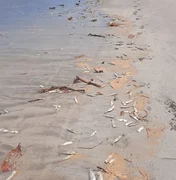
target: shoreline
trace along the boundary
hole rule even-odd
[[[166,53],[170,53],[168,44],[164,40],[169,38],[166,33],[163,37],[164,30],[157,29],[157,33],[153,31],[153,24],[164,22],[159,18],[160,12],[156,16],[156,20],[149,21],[155,10],[155,2],[150,2],[147,7],[145,2],[138,0],[124,2],[111,0],[99,5],[95,4],[88,6],[85,11],[80,7],[79,11],[74,14],[71,9],[73,19],[69,21],[67,15],[63,14],[64,23],[59,32],[51,26],[49,32],[46,25],[41,32],[39,24],[35,36],[29,31],[21,46],[33,48],[32,53],[16,52],[16,58],[21,57],[14,62],[12,57],[16,46],[20,46],[19,41],[13,38],[14,48],[12,45],[13,52],[9,49],[4,50],[13,54],[6,57],[2,55],[0,80],[0,95],[2,111],[0,115],[1,124],[0,128],[8,129],[8,133],[1,132],[0,145],[1,150],[0,161],[2,162],[8,153],[20,143],[22,147],[22,163],[17,169],[14,179],[23,180],[29,180],[33,178],[40,180],[58,179],[63,180],[79,180],[88,179],[88,170],[90,169],[96,174],[98,170],[102,173],[104,180],[138,180],[161,179],[164,175],[165,179],[174,179],[174,172],[172,168],[168,169],[166,174],[162,173],[166,164],[170,163],[174,166],[174,161],[165,162],[163,158],[174,156],[174,148],[172,138],[174,134],[174,120],[170,120],[175,112],[173,106],[175,98],[173,91],[175,87],[169,80],[172,76],[172,72],[165,72],[164,82],[161,81],[163,77],[161,71],[164,67],[175,69],[172,61],[165,61]],[[1,173],[0,177],[7,178],[11,173]],[[74,90],[81,89],[86,93],[75,92]],[[65,156],[66,152],[71,151],[73,155]],[[110,156],[110,162],[105,162],[106,158]],[[116,27],[108,26],[115,22]],[[10,133],[18,130],[17,134]],[[164,87],[165,82],[169,88]],[[172,132],[169,126],[173,126]],[[27,39],[32,37],[31,42]],[[76,76],[81,78],[75,80]],[[12,59],[7,62],[7,58]],[[171,156],[166,156],[168,152]],[[152,13],[148,14],[151,9]]]

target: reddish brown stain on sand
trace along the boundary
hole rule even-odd
[[[149,142],[150,143],[154,145],[156,145],[160,142],[158,142],[161,137],[163,136],[164,130],[166,128],[162,127],[159,127],[155,128],[146,128],[147,135]]]
[[[111,87],[115,89],[119,89],[123,87],[127,84],[128,80],[129,77],[126,76],[122,78],[117,78],[114,80],[110,82]]]

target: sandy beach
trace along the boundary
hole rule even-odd
[[[94,180],[89,177],[90,170],[95,176],[100,172],[105,180],[158,180],[162,179],[175,180],[175,172],[174,168],[176,164],[175,140],[176,122],[176,78],[174,74],[176,65],[174,49],[176,45],[174,33],[176,29],[174,13],[176,2],[172,1],[140,0],[90,0],[72,1],[40,0],[27,2],[16,0],[16,2],[0,2],[0,14],[1,18],[0,33],[0,157],[1,166],[0,180],[56,180]],[[9,176],[14,172],[13,178]]]

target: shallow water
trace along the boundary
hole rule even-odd
[[[25,0],[4,0],[0,2],[0,51],[1,59],[32,58],[38,58],[49,57],[55,58],[59,56],[73,54],[76,52],[79,53],[85,53],[96,47],[96,38],[91,40],[87,36],[88,33],[99,33],[103,32],[106,26],[106,18],[102,20],[99,14],[95,11],[94,13],[90,12],[92,7],[96,8],[97,4],[92,5],[91,1],[82,0],[79,6],[77,6],[78,0],[33,0],[29,1]],[[90,20],[94,18],[99,20],[95,23]],[[68,17],[72,16],[74,20],[68,21]],[[49,7],[55,7],[54,10],[49,9]],[[64,3],[64,6],[58,6]],[[88,46],[91,42],[91,47]]]

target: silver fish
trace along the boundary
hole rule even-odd
[[[125,135],[123,134],[121,135],[119,135],[111,144],[113,145],[118,142],[120,141],[120,139]]]
[[[6,180],[11,180],[13,177],[17,172],[15,169],[12,173]]]
[[[90,136],[90,137],[94,136],[97,132],[98,131],[93,131]]]
[[[60,145],[60,146],[64,146],[69,145],[74,143],[71,141],[67,141],[69,142],[66,142]]]
[[[125,119],[118,119],[118,121],[122,122],[126,122],[125,123],[129,121]]]
[[[109,164],[113,163],[115,161],[115,157],[113,160],[112,158],[109,162]]]
[[[122,106],[120,107],[121,109],[132,108],[130,106]]]
[[[94,172],[90,169],[89,168],[88,177],[89,175],[89,180],[96,180],[96,178]]]
[[[141,127],[137,130],[139,133],[145,128],[143,126]]]
[[[126,123],[125,126],[128,126],[134,122],[130,121]]]
[[[76,155],[76,152],[74,151],[65,151],[67,152],[63,152],[62,154],[67,155]]]
[[[73,157],[75,155],[69,155],[65,157],[60,161],[65,161]]]
[[[18,131],[13,131],[2,128],[0,128],[0,132],[9,133],[14,134],[18,134]]]
[[[74,100],[77,105],[78,103],[78,101],[75,95]]]
[[[119,95],[117,93],[113,93],[108,96],[114,96]]]
[[[111,106],[115,105],[114,104],[113,99],[111,102]]]
[[[112,107],[108,109],[105,113],[105,114],[110,112],[114,110],[115,106],[112,106]]]
[[[103,180],[103,177],[101,172],[97,172],[96,175],[96,180]]]
[[[129,104],[133,102],[133,100],[130,100],[125,102],[127,104]]]
[[[106,164],[108,164],[112,158],[114,154],[114,153],[110,155],[109,155],[105,161],[103,162]]]

